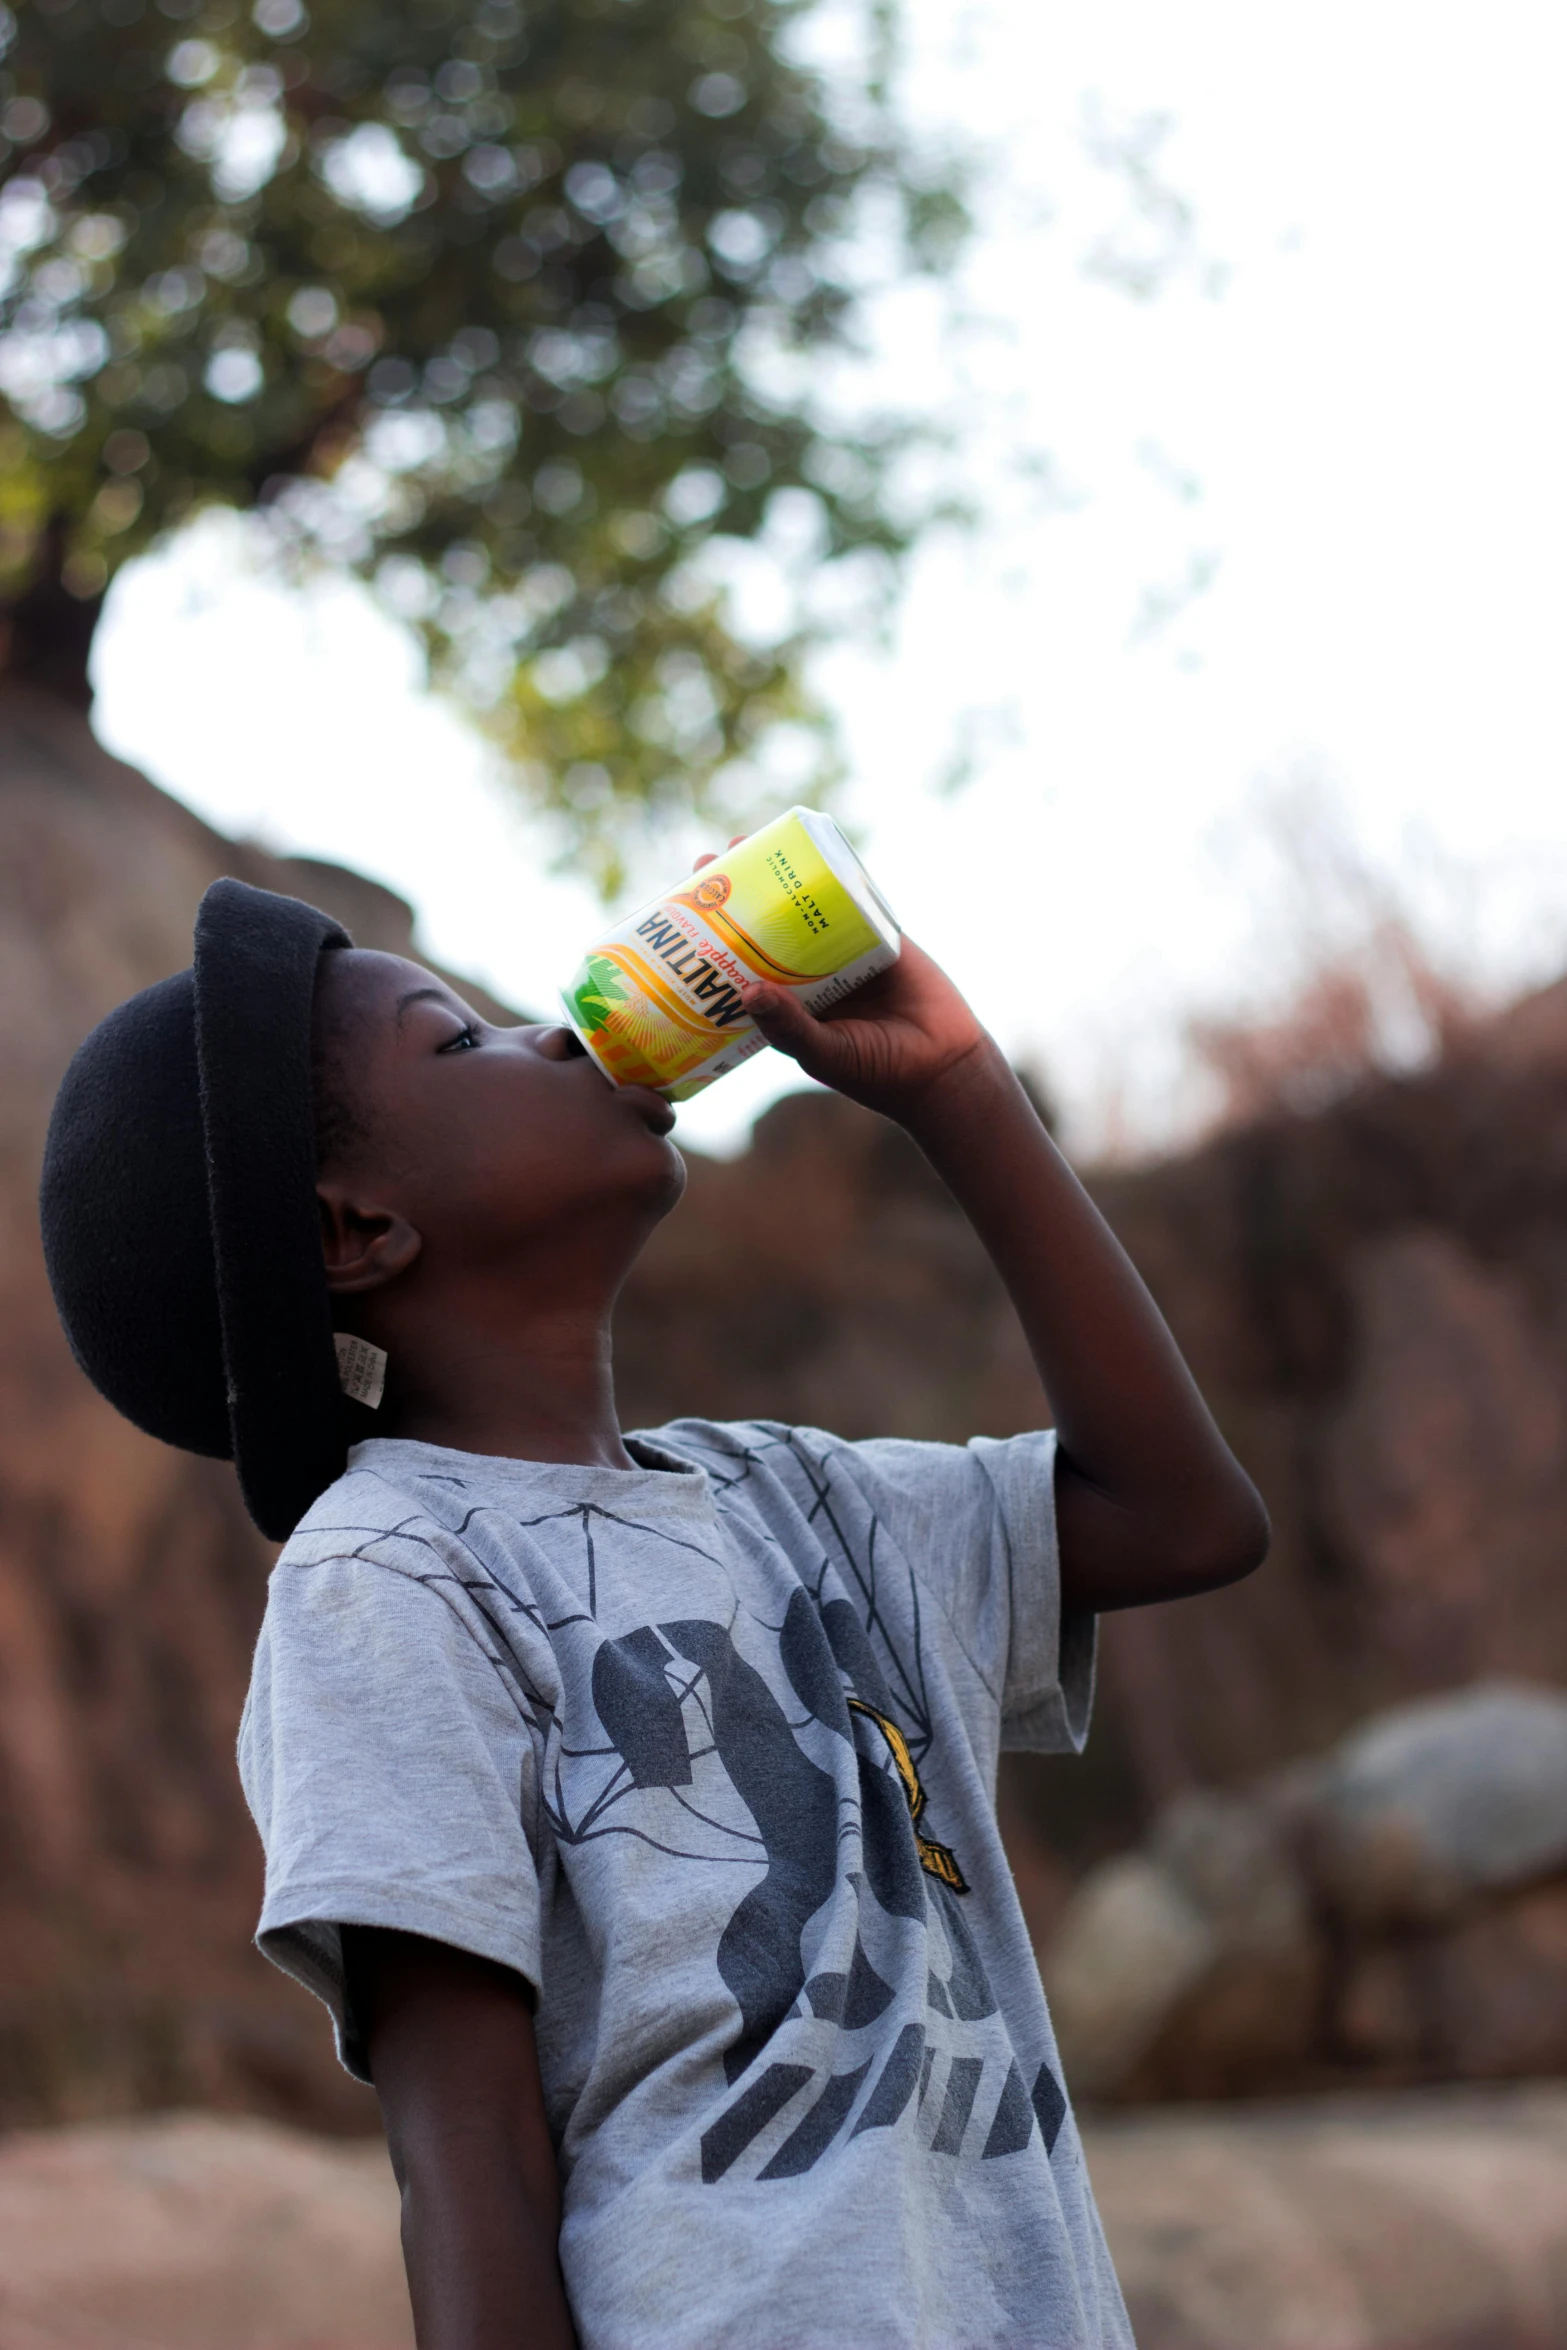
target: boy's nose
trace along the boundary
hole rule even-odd
[[[528,1030],[529,1042],[541,1057],[552,1060],[566,1060],[586,1057],[586,1049],[574,1032],[568,1027],[558,1024],[542,1024]]]

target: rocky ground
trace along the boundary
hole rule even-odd
[[[1511,2090],[1434,2091],[1120,2118],[1087,2131],[1097,2191],[1143,2350],[1567,2350],[1567,2084]],[[412,2350],[397,2244],[395,2191],[379,2144],[328,2142],[255,2120],[180,2114],[149,2121],[16,2136],[0,2145],[0,2350]]]

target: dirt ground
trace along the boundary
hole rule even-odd
[[[1567,2085],[1143,2114],[1090,2125],[1086,2133],[1097,2192],[1143,2350],[1567,2350]],[[412,2350],[400,2269],[395,2188],[379,2145],[323,2141],[257,2121],[178,2113],[155,2120],[16,2136],[0,2145],[0,2350]]]

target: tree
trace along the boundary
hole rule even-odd
[[[805,714],[803,625],[764,650],[739,640],[697,558],[716,533],[755,536],[780,490],[808,495],[821,556],[902,549],[910,530],[889,490],[897,426],[836,428],[816,397],[821,362],[852,340],[856,305],[841,260],[857,210],[873,203],[906,257],[931,262],[960,224],[956,199],[939,180],[921,185],[873,77],[855,93],[854,122],[790,50],[798,0],[309,0],[25,0],[0,15],[0,397],[0,606],[12,668],[84,702],[91,627],[114,569],[206,504],[265,509],[295,551],[357,570],[427,634],[436,675],[483,713],[606,885],[618,878],[627,822],[669,804],[724,817],[745,803],[749,756],[775,722]]]

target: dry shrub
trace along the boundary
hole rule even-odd
[[[1489,1005],[1488,993],[1466,969],[1469,877],[1425,858],[1420,896],[1437,902],[1435,914],[1417,915],[1407,877],[1379,870],[1355,839],[1344,808],[1318,775],[1307,772],[1262,789],[1241,844],[1250,861],[1261,855],[1266,869],[1257,891],[1259,985],[1250,1010],[1193,1016],[1186,1024],[1187,1051],[1218,1097],[1207,1126],[1211,1132],[1277,1113],[1318,1111],[1375,1075],[1412,1072],[1438,1062]]]
[[[1307,1113],[1324,1107],[1372,1075],[1432,1065],[1472,1023],[1481,1007],[1475,990],[1438,966],[1425,942],[1397,915],[1379,921],[1371,936],[1309,972],[1279,1010],[1256,1017],[1196,1018],[1187,1025],[1189,1049],[1221,1090],[1215,1127],[1232,1126],[1282,1110]]]

